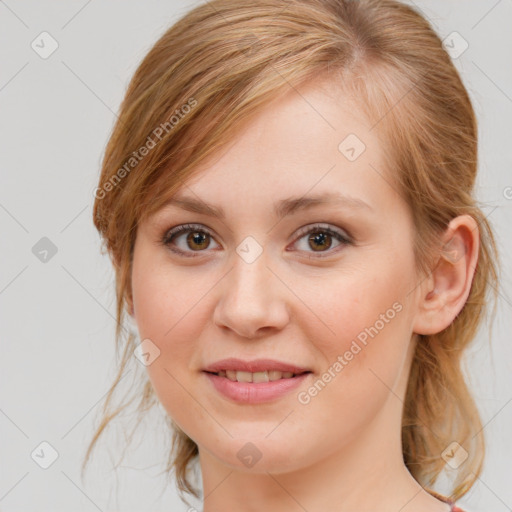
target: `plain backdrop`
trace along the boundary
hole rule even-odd
[[[80,478],[80,466],[100,408],[115,371],[114,332],[115,304],[113,274],[108,258],[100,253],[100,239],[92,224],[93,191],[98,178],[101,159],[127,84],[140,61],[158,38],[181,14],[203,1],[153,0],[24,1],[0,0],[0,214],[1,236],[0,290],[1,338],[0,377],[0,510],[13,512],[106,511],[187,511],[176,495],[173,480],[168,485],[163,470],[168,448],[159,408],[143,424],[132,448],[115,473],[110,465],[120,457],[124,439],[122,430],[111,429],[108,442],[101,445],[85,483]],[[457,51],[453,58],[470,93],[479,119],[480,139],[478,197],[495,230],[503,262],[502,289],[491,341],[485,328],[468,354],[467,360],[472,385],[484,422],[489,449],[484,472],[472,491],[459,503],[470,512],[503,512],[512,510],[512,346],[510,339],[512,305],[510,279],[512,184],[512,0],[418,1],[414,3],[427,16],[441,36]],[[126,389],[133,385],[130,375],[125,379]]]

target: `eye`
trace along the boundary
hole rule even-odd
[[[299,230],[297,242],[296,243],[305,239],[301,249],[308,253],[308,248],[312,248],[314,253],[318,255],[308,257],[326,257],[322,254],[327,252],[327,256],[337,252],[341,249],[331,250],[333,237],[339,244],[337,248],[347,245],[352,245],[353,242],[350,236],[342,231],[338,231],[325,224],[317,224],[312,226],[303,228]],[[321,255],[317,253],[322,253]]]
[[[166,231],[162,238],[162,244],[166,246],[175,253],[189,257],[196,257],[198,252],[202,252],[209,247],[213,237],[212,233],[207,229],[199,225],[191,224],[184,224]],[[305,243],[300,251],[309,252],[307,248],[312,248],[317,255],[308,257],[325,257],[321,253],[327,253],[329,255],[340,250],[330,250],[333,244],[332,239],[338,242],[338,247],[353,244],[351,237],[343,231],[339,231],[325,224],[318,224],[300,229],[295,244],[305,238]],[[187,235],[179,244],[180,240],[186,233]]]
[[[206,229],[198,225],[190,224],[184,224],[176,227],[165,233],[163,238],[162,243],[170,248],[173,252],[190,257],[195,257],[195,254],[189,254],[192,252],[200,252],[204,249],[208,248],[212,239],[213,241],[213,235]],[[184,234],[188,234],[185,238],[185,240],[181,247],[175,241],[183,237]],[[190,251],[186,249],[193,249]]]

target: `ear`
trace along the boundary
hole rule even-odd
[[[440,332],[450,325],[463,308],[469,295],[473,278],[477,264],[479,249],[479,231],[477,222],[470,215],[461,215],[451,220],[442,238],[443,244],[438,262],[432,272],[419,288],[418,306],[413,325],[413,331],[418,334],[428,335]]]

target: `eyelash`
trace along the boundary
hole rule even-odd
[[[213,234],[207,229],[195,224],[184,224],[166,231],[161,239],[161,243],[175,253],[188,257],[199,257],[202,251],[184,251],[171,246],[171,242],[181,234],[192,232],[197,232],[208,235],[213,238]],[[341,244],[339,247],[346,245],[353,245],[354,243],[350,236],[337,231],[323,224],[315,224],[300,229],[294,243],[310,233],[326,233],[336,238]],[[333,250],[315,252],[315,256],[309,256],[309,258],[321,258],[330,256],[339,251],[335,249]],[[197,254],[190,254],[190,252],[195,253]]]

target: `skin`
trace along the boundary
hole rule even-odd
[[[443,237],[459,249],[458,258],[441,258],[435,270],[425,278],[417,273],[412,248],[414,229],[411,213],[384,173],[381,141],[357,108],[343,94],[326,84],[312,83],[277,99],[253,118],[229,148],[184,185],[179,193],[224,208],[225,221],[168,205],[138,226],[132,270],[132,312],[142,340],[148,338],[160,349],[160,355],[146,369],[161,404],[185,433],[198,444],[204,494],[204,511],[314,511],[447,512],[450,506],[429,495],[411,476],[403,463],[400,436],[402,406],[416,335],[438,332],[451,323],[467,300],[478,253],[478,227],[469,215],[454,218]],[[265,357],[294,363],[314,371],[300,388],[273,402],[254,405],[239,405],[219,395],[201,371],[207,364],[232,355],[244,359]],[[402,308],[307,405],[299,402],[296,394],[307,389],[350,348],[352,341],[398,302]],[[335,191],[364,200],[370,208],[330,204],[287,215],[280,221],[272,214],[273,204],[283,198]],[[175,254],[160,241],[169,228],[188,223],[198,224],[212,233],[203,246],[187,239],[187,233],[179,235],[173,244],[196,258]],[[306,235],[297,236],[299,228],[320,222],[350,235],[355,243],[345,245],[329,235],[319,251]],[[364,142],[366,150],[352,163],[338,149],[338,144],[351,132]],[[264,252],[250,265],[235,250],[248,235],[256,239]],[[255,445],[262,458],[250,468],[236,456],[249,441]]]

